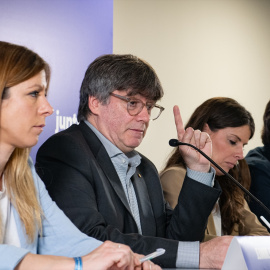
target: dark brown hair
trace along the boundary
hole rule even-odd
[[[264,145],[266,144],[270,144],[270,101],[269,101],[266,106],[265,111],[263,117],[263,127],[261,137],[262,141]]]

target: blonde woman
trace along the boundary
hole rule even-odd
[[[42,182],[37,175],[29,155],[30,148],[37,143],[39,136],[45,125],[45,118],[52,114],[53,110],[46,98],[50,79],[50,69],[48,65],[39,55],[24,47],[0,41],[0,94],[1,98],[0,109],[0,247],[0,269],[82,269],[100,269],[161,269],[148,261],[141,266],[138,259],[139,255],[133,253],[129,247],[107,241],[103,244],[99,241],[83,234],[76,228],[50,198]]]

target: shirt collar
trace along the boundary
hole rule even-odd
[[[138,166],[140,163],[141,158],[137,151],[134,150],[130,152],[125,154],[110,141],[101,133],[89,122],[89,121],[85,120],[84,121],[95,134],[101,142],[105,148],[108,154],[111,159],[120,155],[122,155],[126,156],[129,160],[130,166]]]

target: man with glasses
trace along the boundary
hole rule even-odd
[[[209,162],[204,160],[197,161],[196,151],[185,151],[186,147],[182,148],[183,156],[190,168],[180,195],[178,204],[174,212],[164,200],[158,173],[152,162],[134,149],[141,143],[146,133],[150,120],[156,120],[165,109],[156,103],[163,95],[163,89],[153,68],[146,62],[132,55],[103,55],[91,63],[86,72],[81,86],[78,116],[79,125],[73,125],[66,130],[54,135],[45,142],[38,151],[36,168],[53,199],[79,229],[88,235],[103,241],[108,240],[129,245],[134,252],[145,254],[151,253],[158,248],[165,248],[165,254],[153,260],[163,267],[221,267],[231,238],[218,238],[201,244],[197,241],[203,240],[204,232],[208,217],[220,194],[220,187],[211,185],[214,174],[210,168]],[[206,133],[184,129],[179,111],[175,108],[175,117],[179,139],[193,143],[203,145],[202,150],[211,151],[211,142]]]

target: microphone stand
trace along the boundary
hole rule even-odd
[[[246,194],[249,196],[261,206],[268,214],[270,217],[270,210],[256,197],[245,188],[235,179],[228,173],[224,170],[214,161],[207,155],[202,151],[193,145],[191,144],[181,142],[175,139],[171,139],[169,142],[169,145],[173,147],[176,147],[180,145],[185,145],[191,147],[197,151],[202,155],[208,160],[225,175],[236,185]],[[261,216],[261,219],[265,222]],[[266,225],[268,226],[267,223]]]

